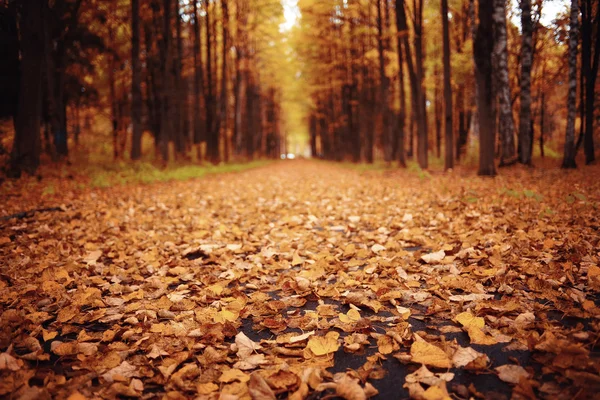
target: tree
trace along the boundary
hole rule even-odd
[[[583,84],[580,89],[584,100],[582,104],[584,111],[584,119],[582,123],[584,127],[584,149],[586,164],[590,164],[595,161],[594,142],[594,109],[596,88],[595,88],[600,58],[600,6],[596,6],[596,16],[592,22],[593,9],[592,0],[583,0],[581,8],[581,33],[582,41],[581,72],[581,77]],[[596,32],[594,44],[594,24]]]
[[[512,111],[512,100],[508,66],[507,32],[506,27],[506,0],[494,0],[494,24],[496,36],[494,52],[496,63],[496,74],[499,102],[499,132],[502,148],[501,153],[500,166],[506,166],[514,164],[517,160],[515,151],[514,134],[514,123]]]
[[[22,0],[20,11],[20,32],[21,66],[18,103],[15,121],[15,137],[11,154],[10,169],[10,176],[17,177],[24,171],[30,174],[34,173],[39,165],[40,151],[40,129],[42,109],[42,70],[45,38],[44,33],[43,9],[36,0]]]
[[[197,157],[200,161],[202,157],[200,144],[205,138],[205,125],[202,117],[203,113],[202,107],[202,101],[204,85],[203,77],[204,75],[204,71],[202,62],[201,43],[201,31],[198,5],[198,1],[193,1],[193,22],[194,26],[193,39],[193,51],[194,73],[194,105],[193,109],[194,121],[194,137],[193,142],[197,147]]]
[[[519,160],[522,164],[531,165],[533,135],[532,128],[531,105],[532,101],[531,94],[531,75],[533,60],[533,23],[531,15],[532,5],[531,0],[520,0],[521,15],[522,37],[521,57],[520,100],[519,139],[518,143],[519,153]]]
[[[579,7],[578,0],[571,0],[571,4],[568,59],[569,61],[569,87],[567,101],[567,123],[564,150],[564,157],[562,165],[563,168],[576,168],[575,132],[576,106],[577,78],[577,53],[579,29]]]
[[[444,103],[445,143],[445,169],[447,170],[453,168],[454,164],[454,147],[452,105],[452,95],[450,69],[450,39],[448,17],[448,0],[441,0],[442,29],[443,31],[443,52],[444,86]]]
[[[480,135],[479,166],[478,175],[492,176],[496,175],[496,171],[494,158],[495,150],[495,130],[493,114],[493,100],[492,77],[493,73],[492,62],[492,55],[494,47],[493,34],[493,15],[494,7],[493,2],[479,1],[478,6],[479,21],[474,42],[474,55],[476,70],[476,79],[478,83],[477,106],[478,111]]]
[[[140,45],[140,13],[139,0],[131,0],[132,38],[132,82],[131,86],[132,100],[131,112],[132,128],[132,136],[131,159],[136,160],[141,158],[142,122],[142,103],[141,80]]]

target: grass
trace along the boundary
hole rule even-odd
[[[212,174],[239,172],[263,166],[273,162],[274,161],[260,160],[242,164],[200,165],[176,165],[161,169],[150,163],[120,163],[109,166],[89,166],[85,172],[85,176],[89,177],[91,187],[98,188],[132,184],[147,184],[156,182],[183,181],[198,178]]]

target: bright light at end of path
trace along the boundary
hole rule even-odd
[[[280,25],[280,31],[289,31],[296,23],[300,15],[299,9],[297,5],[297,0],[281,0],[284,10],[284,17],[285,21]]]

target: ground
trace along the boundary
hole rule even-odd
[[[456,171],[446,174],[390,170],[362,171],[316,161],[278,162],[243,172],[212,175],[197,180],[91,188],[65,183],[52,193],[41,194],[18,183],[1,192],[3,206],[0,215],[0,397],[20,399],[81,399],[127,397],[178,399],[193,398],[317,398],[334,395],[348,399],[387,398],[521,398],[592,399],[600,388],[599,318],[600,170],[597,166],[568,172],[557,169],[508,168],[495,178],[479,178],[470,171]]]

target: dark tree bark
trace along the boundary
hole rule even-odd
[[[385,73],[385,52],[387,48],[384,36],[383,23],[384,1],[387,5],[387,0],[378,0],[377,7],[377,17],[378,39],[377,37],[379,68],[380,90],[379,96],[380,98],[380,116],[382,124],[382,141],[384,153],[384,158],[386,162],[390,162],[392,159],[392,134],[391,125],[389,122],[389,101],[388,97],[389,89],[389,80]]]
[[[194,144],[196,145],[197,159],[201,162],[202,154],[200,144],[205,138],[205,127],[202,115],[202,101],[204,85],[204,75],[201,50],[201,31],[198,5],[198,1],[193,1],[193,11],[194,31],[193,42],[194,64],[194,105],[193,109],[194,121]]]
[[[399,91],[400,105],[400,109],[398,119],[398,153],[397,155],[400,167],[406,167],[405,133],[406,111],[406,105],[404,81],[404,59],[403,40],[398,33],[397,38],[398,68]],[[398,11],[396,8],[396,20],[397,28],[400,24],[398,18]],[[398,2],[397,0],[396,7],[398,7]]]
[[[448,17],[448,4],[447,0],[441,0],[441,4],[443,39],[444,88],[445,140],[445,169],[447,170],[453,168],[454,164],[454,138],[453,136],[452,95],[450,69],[450,39]]]
[[[15,122],[15,137],[11,154],[9,176],[18,177],[22,171],[33,175],[39,165],[40,149],[40,132],[42,108],[42,70],[44,50],[43,9],[36,0],[23,0],[21,4],[20,35],[21,59],[21,73],[17,111]]]
[[[476,79],[479,87],[477,99],[477,103],[479,119],[480,140],[479,161],[478,175],[492,176],[496,175],[496,170],[494,161],[495,145],[495,131],[493,113],[493,100],[492,77],[493,73],[492,62],[492,55],[494,47],[493,34],[493,2],[480,1],[478,6],[479,14],[479,22],[476,33],[474,44],[474,54],[476,69]]]
[[[221,137],[220,132],[222,128],[223,133],[222,137],[225,143],[225,148],[229,147],[226,143],[228,139],[227,128],[228,94],[227,93],[227,70],[228,62],[227,64],[229,45],[229,17],[228,4],[227,0],[221,0],[222,16],[222,52],[221,75],[221,86],[219,103],[220,107],[219,114],[215,128],[215,130],[219,136],[218,136],[217,140]],[[226,153],[225,157],[227,160],[228,156]]]
[[[428,127],[426,103],[427,102],[425,88],[424,89],[425,70],[424,68],[425,56],[423,44],[423,18],[424,0],[415,0],[413,7],[413,21],[414,35],[415,57],[415,65],[417,84],[418,106],[420,111],[418,115],[420,127],[417,136],[417,157],[420,167],[424,169],[428,168]]]
[[[132,24],[132,84],[131,91],[132,95],[131,106],[132,137],[131,160],[137,160],[141,158],[142,122],[142,103],[141,80],[140,45],[140,17],[139,0],[131,0]]]
[[[522,33],[521,64],[521,95],[519,130],[519,160],[522,164],[531,165],[533,133],[531,129],[531,105],[532,101],[531,96],[531,75],[533,60],[533,22],[531,16],[531,0],[520,0]]]
[[[213,77],[214,68],[213,55],[213,48],[212,32],[213,27],[211,23],[211,15],[209,3],[205,3],[206,13],[206,51],[207,85],[206,98],[205,100],[207,116],[206,120],[207,140],[207,158],[211,163],[215,164],[219,162],[219,142],[218,131],[215,129],[216,125],[216,112],[217,108],[215,102],[215,83]]]
[[[162,161],[166,164],[169,160],[169,150],[168,146],[169,140],[173,131],[172,108],[172,84],[171,80],[172,74],[172,61],[171,18],[172,6],[171,0],[163,0],[163,29],[162,52],[163,60],[162,73],[163,77],[162,88],[162,99],[161,104],[162,108],[161,123],[161,132],[159,138],[159,149]]]
[[[581,88],[582,93],[585,97],[585,103],[584,136],[583,141],[586,164],[590,164],[595,161],[594,142],[594,128],[595,96],[596,95],[595,86],[598,73],[598,67],[600,58],[600,6],[596,6],[596,15],[593,21],[592,16],[593,11],[592,0],[583,0],[581,8],[581,28],[582,42],[581,73],[586,85]],[[594,24],[596,32],[595,44],[593,43],[594,39]]]
[[[569,62],[569,87],[567,101],[567,124],[564,149],[564,156],[562,168],[576,168],[575,155],[576,157],[575,140],[576,100],[577,84],[577,53],[579,30],[579,7],[578,0],[571,0],[571,13],[569,39],[569,52],[568,56]]]
[[[176,54],[174,58],[174,64],[173,73],[174,77],[176,98],[174,102],[176,104],[174,116],[176,127],[174,134],[175,136],[175,149],[176,153],[179,158],[184,158],[189,136],[189,132],[187,90],[187,83],[183,76],[183,48],[182,25],[182,18],[180,12],[180,0],[174,2],[174,9],[176,37]]]
[[[514,134],[514,124],[512,111],[511,92],[509,78],[506,21],[506,0],[494,0],[494,5],[495,9],[494,18],[496,36],[496,40],[494,52],[497,63],[495,75],[498,81],[499,112],[499,131],[502,148],[500,166],[506,166],[514,164],[517,160],[515,151]]]
[[[410,121],[416,120],[419,140],[421,141],[421,150],[419,162],[422,168],[427,168],[426,162],[427,146],[422,140],[423,135],[427,139],[426,125],[425,122],[427,116],[423,113],[422,100],[422,86],[416,73],[411,50],[408,39],[408,30],[407,19],[404,4],[405,0],[396,0],[396,21],[399,39],[401,38],[404,51],[403,57],[405,57],[408,71],[411,90],[411,107],[414,118]],[[413,129],[411,129],[411,139],[409,145],[409,153],[413,156]],[[425,159],[422,159],[423,148],[425,151]]]

